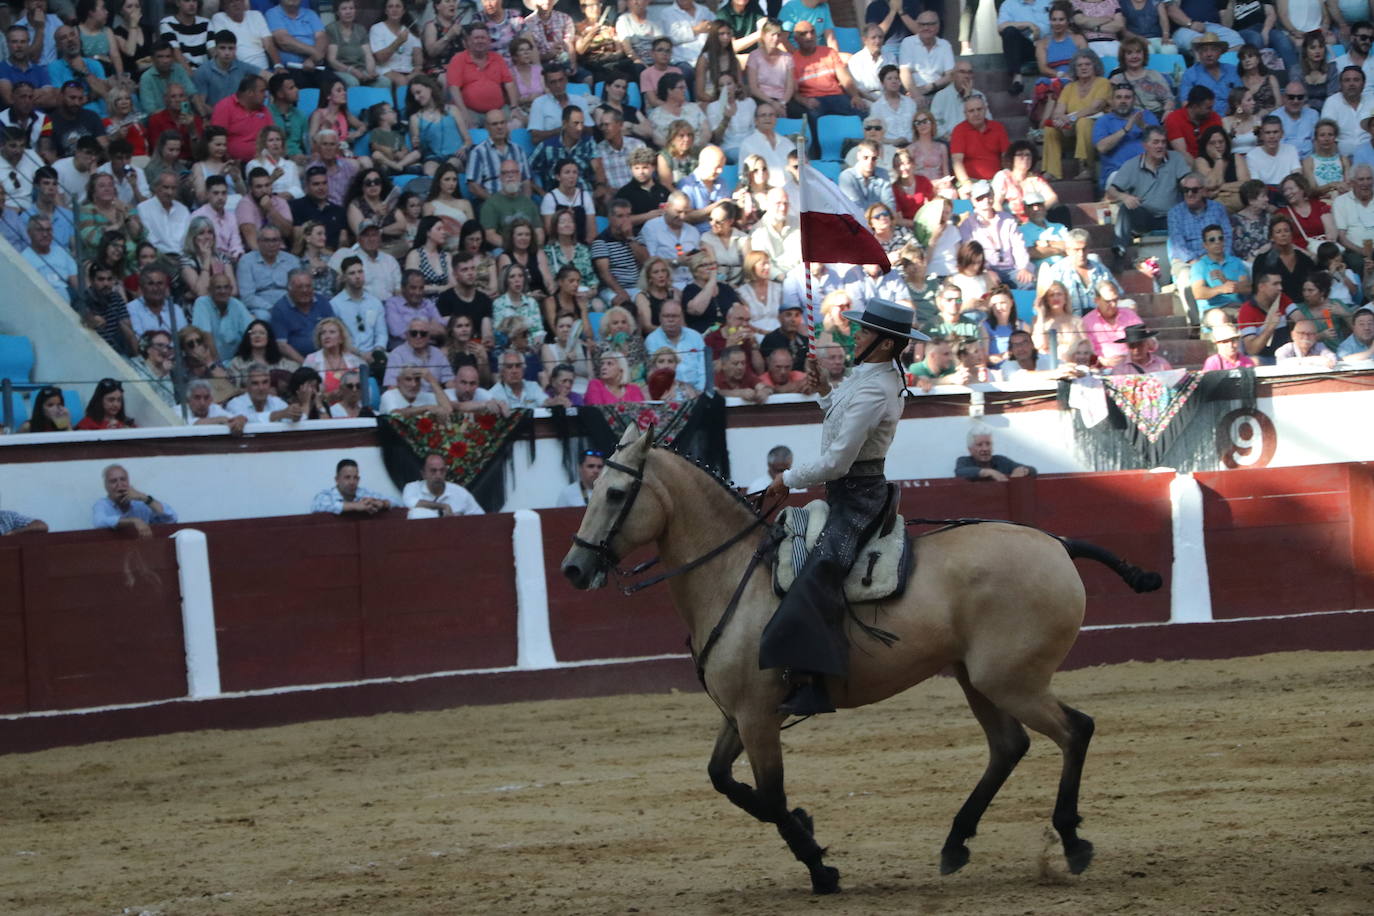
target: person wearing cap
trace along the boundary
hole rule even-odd
[[[1337,347],[1337,356],[1343,361],[1353,362],[1374,360],[1374,308],[1365,305],[1354,312],[1351,323],[1352,333]]]
[[[808,339],[803,332],[803,313],[800,303],[783,303],[778,312],[779,327],[764,335],[759,345],[759,351],[766,362],[775,350],[785,349],[790,353],[792,369],[799,371],[805,371],[808,346]]]
[[[365,275],[365,289],[383,303],[397,294],[402,284],[402,273],[400,265],[392,255],[382,250],[381,226],[373,220],[365,219],[359,224],[357,244],[339,249],[330,258],[329,267],[343,277],[342,261],[354,255],[361,260]]]
[[[1065,242],[1069,228],[1060,223],[1048,221],[1044,197],[1037,191],[1026,192],[1022,200],[1027,219],[1019,226],[1033,269],[1038,270],[1041,265],[1054,263],[1065,254]]]
[[[1129,82],[1122,81],[1114,82],[1109,110],[1098,117],[1093,126],[1092,142],[1097,151],[1099,163],[1098,189],[1105,190],[1109,179],[1123,164],[1144,152],[1144,129],[1150,125],[1159,126],[1159,121],[1153,113],[1138,106],[1136,92]]]
[[[959,231],[962,242],[977,241],[983,246],[986,267],[997,274],[1008,285],[1026,289],[1035,283],[1035,274],[1030,268],[1030,259],[1016,219],[1008,213],[995,211],[992,187],[988,181],[981,180],[973,183],[969,189],[969,196],[973,203],[973,213],[960,224]]]
[[[1339,73],[1339,93],[1328,96],[1322,105],[1321,118],[1334,121],[1338,126],[1338,148],[1341,156],[1351,156],[1361,147],[1370,142],[1370,120],[1374,113],[1374,96],[1366,96],[1366,80],[1364,72],[1360,67],[1348,66]]]
[[[847,606],[844,594],[844,580],[865,541],[874,533],[889,494],[883,466],[902,412],[903,375],[898,360],[908,342],[928,339],[913,329],[915,311],[898,303],[874,298],[862,310],[843,313],[857,327],[854,375],[832,389],[828,378],[813,359],[807,362],[808,381],[818,393],[823,416],[820,455],[777,475],[767,489],[767,497],[777,499],[793,487],[826,486],[830,514],[818,542],[760,638],[760,668],[779,668],[790,690],[778,711],[788,715],[807,715],[834,711],[824,677],[843,678],[847,672],[848,645],[843,633]]]
[[[1172,34],[1174,43],[1180,51],[1188,51],[1204,39],[1220,42],[1222,51],[1239,49],[1245,42],[1238,32],[1221,24],[1222,11],[1228,4],[1215,0],[1170,0],[1162,5],[1174,27]]]
[[[1143,324],[1138,324],[1127,327],[1124,336],[1114,342],[1127,345],[1129,352],[1127,358],[1115,366],[1112,371],[1113,375],[1143,374],[1170,370],[1172,366],[1169,362],[1156,354],[1158,334]]]
[[[1005,126],[988,118],[988,102],[981,94],[968,96],[964,102],[964,120],[955,126],[950,135],[951,166],[957,179],[960,196],[969,197],[969,184],[979,180],[989,180],[1004,167],[1004,159],[1011,145]]]
[[[1212,341],[1216,348],[1216,352],[1207,358],[1202,367],[1202,372],[1243,368],[1252,368],[1256,366],[1255,360],[1240,351],[1241,335],[1235,326],[1230,324],[1222,324],[1214,327],[1212,331]]]
[[[1208,31],[1197,38],[1191,43],[1196,62],[1185,71],[1179,82],[1178,97],[1180,101],[1186,99],[1192,88],[1199,85],[1207,86],[1215,95],[1215,111],[1223,117],[1228,113],[1228,99],[1230,90],[1242,84],[1236,66],[1219,60],[1221,54],[1226,51],[1226,44],[1212,31]]]

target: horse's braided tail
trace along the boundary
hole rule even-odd
[[[1162,576],[1156,572],[1143,570],[1139,567],[1129,563],[1102,547],[1083,540],[1059,537],[1070,557],[1076,559],[1081,558],[1094,560],[1114,570],[1128,586],[1138,593],[1154,591],[1162,586]]]

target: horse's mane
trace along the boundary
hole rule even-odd
[[[684,463],[695,468],[702,473],[719,487],[754,518],[759,518],[760,514],[756,505],[738,491],[733,482],[725,479],[715,467],[706,464],[697,459],[689,457],[668,447],[655,444],[652,448],[678,459]]]

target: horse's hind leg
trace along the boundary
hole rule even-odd
[[[1038,694],[1019,694],[1014,690],[990,694],[996,703],[1029,727],[1050,737],[1059,745],[1063,758],[1060,783],[1052,822],[1061,839],[1069,869],[1074,874],[1083,872],[1091,862],[1094,848],[1089,841],[1078,837],[1077,829],[1081,821],[1078,811],[1078,798],[1084,761],[1095,726],[1091,717],[1058,701],[1046,688]]]
[[[1029,739],[1024,729],[1017,720],[996,706],[970,683],[966,668],[960,663],[954,671],[971,709],[985,732],[989,747],[989,760],[984,774],[956,816],[941,852],[941,874],[952,874],[968,862],[970,853],[964,842],[975,835],[980,819],[999,790],[1028,749]]]
[[[826,894],[839,892],[839,871],[823,862],[825,850],[814,841],[812,819],[800,808],[789,811],[785,794],[779,720],[771,715],[755,723],[745,722],[733,738],[727,732],[736,730],[727,722],[718,738],[711,762],[712,783],[736,804],[759,819],[774,824],[794,856],[809,869],[814,894]],[[741,739],[743,749],[747,753],[757,787],[753,789],[734,780],[729,773],[729,764],[738,756]],[[719,768],[724,762],[724,772]]]

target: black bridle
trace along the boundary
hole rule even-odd
[[[660,558],[655,556],[627,570],[619,569],[620,557],[610,544],[623,527],[643,486],[644,480],[643,467],[634,468],[608,457],[603,460],[606,467],[625,474],[633,480],[625,496],[618,514],[602,539],[595,543],[586,540],[574,533],[572,540],[573,544],[594,553],[604,566],[606,572],[617,580],[617,586],[624,596],[629,596],[665,580],[687,573],[707,563],[738,543],[756,528],[769,526],[768,517],[781,501],[765,511],[762,507],[764,494],[759,493],[759,513],[745,528],[694,560],[636,583],[620,584],[620,579],[626,579],[641,574],[658,563]]]

